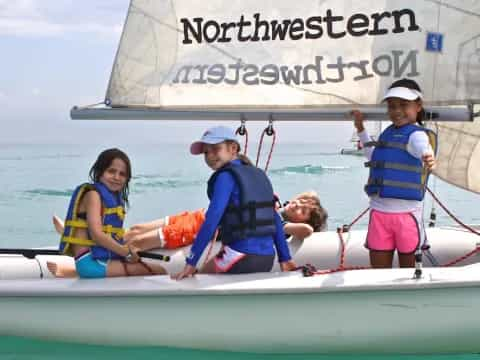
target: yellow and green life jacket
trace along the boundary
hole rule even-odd
[[[125,209],[123,200],[120,193],[112,192],[103,183],[85,183],[77,187],[72,195],[69,205],[65,222],[64,231],[61,238],[59,248],[62,253],[73,256],[72,245],[76,245],[89,247],[93,258],[102,260],[117,259],[123,258],[115,253],[103,247],[98,245],[92,240],[88,230],[88,226],[86,217],[79,216],[79,205],[81,200],[86,193],[93,190],[98,192],[101,198],[102,204],[102,229],[105,234],[109,235],[119,243],[123,242],[122,238],[124,234],[123,223],[125,216]],[[75,236],[76,229],[87,229],[88,238],[80,238]]]

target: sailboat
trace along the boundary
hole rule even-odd
[[[275,0],[230,2],[219,0],[198,3],[187,0],[131,0],[105,99],[101,106],[72,108],[71,115],[74,119],[230,120],[275,122],[280,121],[350,121],[349,110],[360,107],[370,121],[385,119],[385,109],[378,105],[384,90],[395,78],[414,78],[424,90],[428,126],[438,131],[439,145],[437,176],[454,185],[480,194],[480,123],[474,106],[480,102],[479,52],[480,0],[411,1],[389,0],[346,1]],[[289,245],[297,264],[313,263],[320,272],[307,266],[298,272],[237,275],[200,275],[177,282],[165,276],[89,280],[52,278],[44,266],[49,257],[68,262],[72,259],[55,255],[40,255],[30,259],[11,254],[0,258],[0,333],[75,342],[138,346],[163,346],[215,350],[276,353],[479,353],[480,316],[477,307],[480,294],[480,263],[477,256],[479,234],[459,228],[438,227],[427,230],[432,247],[421,269],[358,269],[368,264],[368,253],[363,247],[366,230],[352,230],[344,233],[322,232],[303,240],[292,239]],[[172,259],[166,266],[170,272],[181,267],[188,249],[180,249],[167,253]]]
[[[343,148],[340,150],[340,154],[345,155],[352,155],[363,156],[364,154],[363,147],[358,136],[356,131],[354,131],[350,140],[350,143],[353,145],[350,147]],[[367,124],[366,125],[367,128],[372,128],[372,130],[367,130],[372,140],[373,141],[377,140],[379,136],[382,131],[382,121],[378,121],[374,123],[374,126]]]

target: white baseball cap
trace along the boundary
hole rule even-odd
[[[204,144],[218,144],[228,140],[234,141],[238,143],[238,140],[235,133],[231,128],[224,126],[216,126],[206,130],[199,141],[196,141],[191,144],[190,149],[191,154],[196,155],[204,153]]]

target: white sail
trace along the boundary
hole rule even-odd
[[[430,126],[438,135],[438,144],[437,165],[434,171],[435,175],[452,184],[470,191],[480,193],[480,119],[473,122],[455,123],[435,123]]]
[[[415,79],[424,90],[426,105],[462,104],[480,101],[480,0],[411,0],[371,0],[367,1],[339,0],[312,1],[308,0],[244,0],[240,1],[210,0],[206,2],[186,0],[132,0],[106,95],[107,103],[115,107],[195,108],[206,109],[237,108],[301,108],[334,106],[371,105],[379,103],[386,87],[395,79],[406,77]]]

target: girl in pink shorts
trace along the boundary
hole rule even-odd
[[[401,267],[415,267],[415,252],[425,244],[425,233],[422,219],[423,201],[429,173],[435,165],[434,150],[436,143],[435,134],[421,125],[424,115],[421,89],[415,81],[408,79],[403,79],[394,82],[389,88],[383,98],[388,107],[388,115],[392,123],[384,130],[376,141],[372,140],[365,129],[363,114],[357,110],[352,111],[354,124],[368,160],[365,165],[370,171],[365,190],[370,199],[371,210],[366,245],[370,252],[370,261],[373,268],[392,268],[394,251],[397,250]]]

